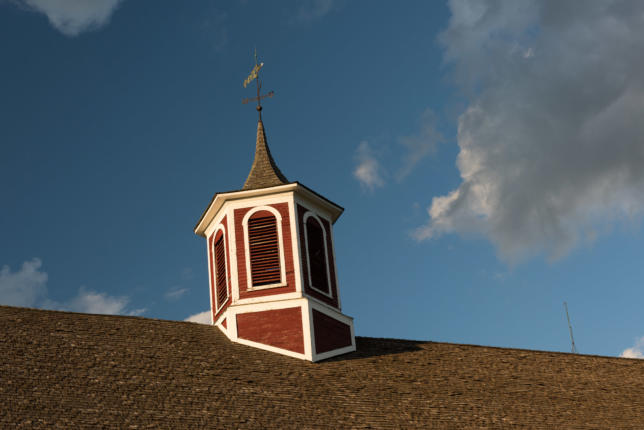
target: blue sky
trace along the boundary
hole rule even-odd
[[[0,304],[180,320],[208,309],[206,243],[191,231],[214,192],[240,189],[252,164],[257,117],[254,108],[240,103],[254,91],[242,88],[256,46],[264,67],[264,88],[277,94],[265,103],[264,121],[271,150],[282,172],[346,208],[334,230],[343,312],[354,317],[357,335],[566,351],[571,346],[562,302],[568,301],[577,347],[581,353],[641,357],[644,347],[644,281],[642,217],[644,210],[644,60],[644,6],[638,2],[585,2],[583,11],[576,2],[378,2],[322,0],[281,2],[148,1],[0,0],[0,95]]]

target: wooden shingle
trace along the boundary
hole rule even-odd
[[[264,188],[280,185],[287,184],[288,181],[278,168],[270,152],[266,139],[265,131],[261,118],[258,123],[255,154],[253,163],[248,176],[243,186],[242,190],[248,190]]]
[[[230,342],[215,326],[132,317],[81,314],[0,306],[0,428],[296,428],[301,429],[332,428],[644,428],[644,361],[628,359],[452,344],[357,337],[357,352],[315,364]]]

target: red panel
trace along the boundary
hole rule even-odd
[[[331,298],[311,288],[308,279],[308,267],[306,258],[305,227],[303,220],[304,216],[308,209],[298,204],[297,209],[297,213],[299,232],[299,237],[300,251],[302,263],[302,273],[304,285],[304,290],[307,294],[338,309],[338,294],[336,282],[335,267],[331,235],[331,228],[330,223],[321,217],[320,218],[326,232],[327,244],[327,250],[328,254],[332,296]]]
[[[227,328],[227,322],[225,318],[221,321],[223,322],[221,323],[224,328]]]
[[[302,313],[300,307],[237,314],[237,330],[239,338],[245,339],[299,353],[304,353],[304,345],[302,321]]]
[[[231,303],[231,297],[232,293],[231,288],[231,277],[230,254],[229,250],[227,220],[224,216],[220,223],[226,232],[225,242],[226,248],[225,250],[226,254],[226,262],[228,270],[228,296],[229,298],[226,304],[215,315],[215,301],[214,299],[216,292],[215,288],[214,269],[215,260],[214,259],[213,246],[215,235],[211,235],[208,240],[208,252],[210,271],[210,286],[213,299],[211,303],[211,311],[213,314],[213,320],[214,322]]]
[[[313,309],[313,320],[315,340],[315,349],[317,354],[333,350],[352,345],[351,332],[350,326],[335,319],[323,313]]]
[[[287,202],[268,205],[274,208],[280,213],[282,220],[283,247],[285,259],[285,264],[286,286],[252,291],[247,291],[247,279],[244,234],[242,223],[244,217],[249,210],[253,209],[253,207],[238,209],[234,210],[235,234],[235,238],[237,250],[238,278],[240,293],[240,299],[295,292],[295,282],[291,232],[289,211]]]

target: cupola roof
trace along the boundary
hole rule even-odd
[[[281,173],[270,152],[266,139],[263,123],[260,116],[258,123],[255,153],[254,160],[248,176],[243,186],[242,190],[249,190],[272,187],[289,183],[285,176]]]

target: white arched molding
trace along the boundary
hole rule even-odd
[[[247,279],[247,290],[256,290],[280,287],[286,286],[284,249],[282,227],[282,216],[276,209],[271,206],[258,206],[248,211],[244,217],[242,223],[243,229]],[[249,239],[248,230],[248,221],[253,214],[260,211],[267,211],[275,216],[277,225],[278,241],[280,268],[280,282],[277,283],[253,287],[252,276],[250,257]]]
[[[305,242],[305,256],[306,254],[308,284],[310,288],[330,298],[333,298],[332,292],[333,292],[330,275],[329,256],[327,246],[327,233],[324,225],[319,217],[311,211],[307,211],[303,217],[303,223]],[[314,286],[312,282],[311,271],[311,267],[309,255],[307,220],[312,217],[314,218],[322,230],[323,234],[323,241],[325,261],[328,292],[326,292]]]
[[[213,233],[213,238],[211,251],[212,253],[212,267],[214,286],[214,295],[215,311],[213,315],[214,317],[230,299],[230,292],[228,268],[227,238],[224,225],[218,224]],[[225,277],[226,299],[222,303],[218,303],[219,297],[217,291],[217,267],[215,246],[217,239],[217,235],[220,230],[222,235],[224,250],[224,263]]]

